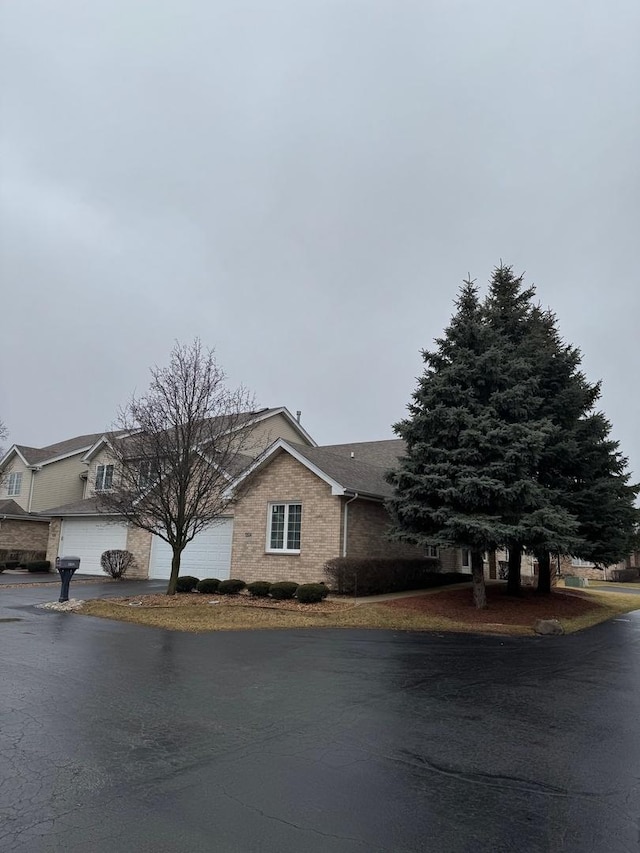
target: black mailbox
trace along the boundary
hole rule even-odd
[[[61,590],[59,602],[65,602],[69,600],[69,587],[71,579],[74,573],[79,569],[81,560],[79,557],[67,556],[69,557],[60,557],[56,559],[56,567],[61,577]]]

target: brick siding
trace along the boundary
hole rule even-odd
[[[420,558],[425,556],[425,549],[414,545],[390,540],[387,535],[390,524],[390,518],[383,504],[366,500],[360,499],[349,503],[347,514],[347,556],[359,558],[366,557],[397,558]]]
[[[323,481],[286,453],[281,453],[265,469],[254,476],[248,488],[235,505],[231,569],[231,576],[250,582],[254,580],[311,582],[324,580],[323,566],[327,560],[340,555],[341,511],[341,498],[331,495],[330,487]],[[301,553],[295,555],[266,553],[268,507],[270,502],[292,502],[302,503],[301,536]]]
[[[49,532],[49,523],[45,521],[27,521],[4,519],[0,521],[0,549],[30,551],[46,551]]]
[[[48,539],[46,549],[47,550],[46,559],[50,561],[52,566],[55,566],[55,561],[58,555],[62,524],[62,518],[53,518],[50,523]]]
[[[126,577],[131,578],[144,579],[148,578],[152,538],[152,534],[147,531],[129,525],[127,533],[126,550],[131,552],[135,561],[127,572]]]

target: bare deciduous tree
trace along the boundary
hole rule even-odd
[[[231,500],[224,492],[231,476],[239,472],[251,460],[243,453],[252,445],[251,434],[255,424],[254,400],[244,388],[227,389],[224,371],[218,366],[212,350],[205,349],[197,339],[190,345],[176,344],[171,353],[169,367],[152,367],[150,385],[144,397],[133,397],[119,413],[116,430],[109,437],[115,468],[111,488],[100,495],[99,509],[111,513],[116,513],[133,525],[157,535],[172,547],[172,565],[167,594],[174,594],[183,550],[197,534],[218,521]]]
[[[5,455],[5,449],[3,444],[6,439],[8,435],[8,430],[6,426],[2,420],[0,420],[0,459]],[[5,485],[7,478],[6,473],[0,472],[0,485]]]

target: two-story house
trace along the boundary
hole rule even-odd
[[[51,519],[46,557],[53,562],[57,556],[70,555],[81,557],[81,573],[101,575],[100,557],[106,549],[127,549],[135,556],[135,567],[132,577],[169,578],[171,565],[171,548],[161,538],[128,524],[123,519],[100,511],[100,493],[109,490],[118,474],[106,435],[98,435],[81,456],[84,481],[80,496],[75,500],[46,510]],[[229,577],[233,526],[233,509],[217,523],[203,531],[190,542],[182,555],[181,573],[223,578]],[[271,441],[281,438],[312,448],[317,444],[285,407],[260,410],[250,414],[253,419],[249,443],[242,446],[248,465]]]
[[[3,557],[10,559],[23,553],[44,553],[47,546],[49,527],[49,519],[42,516],[49,508],[65,503],[80,500],[84,494],[87,466],[82,458],[101,435],[93,433],[79,436],[39,448],[23,445],[13,445],[0,461],[0,547]]]

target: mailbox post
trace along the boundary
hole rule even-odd
[[[56,567],[61,577],[61,590],[59,600],[62,603],[69,600],[69,587],[72,576],[80,567],[80,557],[60,557],[56,559]]]

